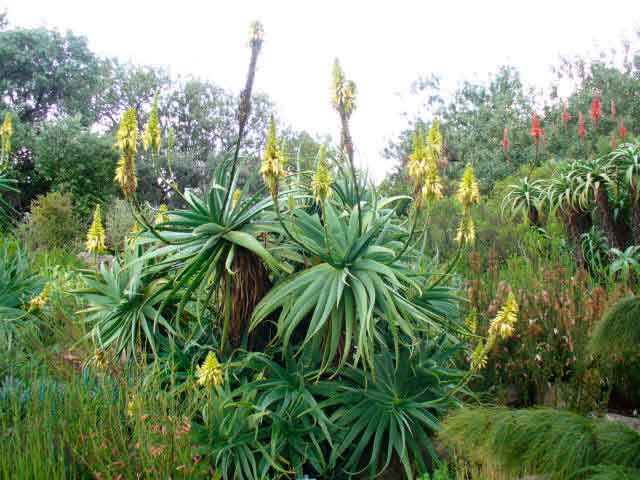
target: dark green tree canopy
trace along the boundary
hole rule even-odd
[[[89,49],[86,38],[69,32],[63,35],[54,30],[38,29],[17,29],[0,31],[0,101],[4,107],[14,111],[23,122],[31,123],[44,120],[52,115],[80,114],[86,124],[91,122],[94,96],[99,85],[100,61]]]

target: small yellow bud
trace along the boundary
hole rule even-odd
[[[161,204],[158,208],[158,210],[156,216],[154,220],[154,224],[157,225],[166,222],[170,220],[170,216],[165,213],[169,210],[165,204]]]

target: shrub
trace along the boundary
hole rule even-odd
[[[123,250],[125,246],[125,240],[132,230],[136,222],[131,212],[131,208],[125,200],[115,198],[108,206],[105,220],[107,240],[109,247],[119,251]]]
[[[31,207],[31,211],[26,218],[26,222],[19,226],[18,235],[30,250],[50,250],[60,248],[68,250],[79,250],[80,235],[83,230],[73,210],[72,197],[68,194],[52,192],[33,200]]]

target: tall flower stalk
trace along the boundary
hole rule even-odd
[[[353,144],[350,132],[349,121],[352,114],[356,106],[355,100],[356,96],[356,86],[353,81],[347,80],[337,58],[334,63],[333,71],[332,90],[332,102],[334,109],[338,112],[341,122],[341,153],[346,152],[354,184],[356,199],[356,204],[358,215],[358,222],[359,232],[362,233],[362,217],[360,201],[360,190],[355,168],[354,159],[354,151]]]
[[[9,157],[11,150],[11,139],[13,132],[12,118],[10,113],[6,113],[2,124],[0,127],[0,173],[8,166],[9,161]]]
[[[238,112],[238,137],[236,143],[230,176],[234,180],[237,170],[239,154],[246,127],[251,110],[251,98],[257,64],[258,57],[261,51],[264,39],[264,28],[260,22],[256,21],[250,26],[249,45],[251,50],[249,66],[244,89],[241,93]],[[227,189],[223,204],[226,206],[230,199],[231,192],[235,189],[233,188]]]
[[[139,132],[138,131],[137,116],[135,108],[129,108],[122,117],[119,129],[117,133],[115,146],[120,151],[121,156],[118,162],[116,170],[115,181],[119,184],[126,199],[130,200],[134,197],[137,187],[138,182],[136,174],[135,159],[137,151],[138,139]]]
[[[161,131],[158,110],[158,97],[156,93],[153,100],[149,119],[142,137],[145,152],[151,150],[151,154],[154,168],[156,167],[156,156],[159,154],[161,146]]]

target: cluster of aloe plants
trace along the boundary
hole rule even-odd
[[[588,158],[560,164],[551,178],[535,180],[525,177],[511,187],[503,202],[503,210],[509,210],[516,214],[523,214],[533,226],[541,226],[541,218],[544,213],[555,213],[565,224],[568,235],[575,247],[575,259],[578,265],[597,271],[600,266],[611,267],[613,273],[637,266],[637,250],[635,246],[640,245],[640,199],[637,185],[640,172],[640,145],[632,143],[625,143],[607,155],[595,158]]]
[[[365,472],[372,477],[394,465],[413,479],[438,460],[428,437],[438,429],[438,417],[457,401],[453,394],[462,390],[468,378],[454,362],[463,346],[456,334],[467,331],[457,312],[461,299],[451,282],[453,261],[443,266],[425,257],[416,234],[416,224],[424,217],[424,204],[442,197],[443,188],[435,166],[442,149],[442,137],[436,124],[425,141],[419,131],[411,170],[416,189],[409,218],[398,214],[398,203],[411,197],[382,198],[355,164],[349,121],[355,107],[355,83],[347,80],[337,61],[333,73],[333,105],[340,118],[342,130],[340,149],[320,148],[315,171],[299,171],[289,165],[277,138],[275,121],[271,121],[260,171],[264,185],[249,181],[239,185],[240,155],[246,122],[251,112],[251,90],[263,38],[261,25],[254,24],[250,40],[251,56],[247,81],[239,105],[237,142],[227,158],[216,165],[209,188],[199,192],[173,184],[171,192],[182,200],[181,208],[159,210],[155,221],[149,221],[136,191],[136,164],[139,136],[133,109],[124,114],[115,146],[121,151],[116,177],[138,223],[125,248],[110,266],[104,264],[82,272],[87,287],[74,292],[86,306],[79,313],[89,326],[89,335],[95,342],[97,367],[117,358],[168,365],[177,396],[189,388],[202,388],[202,409],[194,418],[194,433],[206,447],[205,451],[219,479],[282,478],[307,474],[338,478]],[[478,186],[469,168],[458,195],[466,211],[459,232],[460,249],[474,238],[474,229],[468,206],[478,201]],[[98,210],[87,238],[87,250],[97,255],[104,250],[104,227]],[[154,157],[162,147],[161,131],[153,112],[142,138]]]

